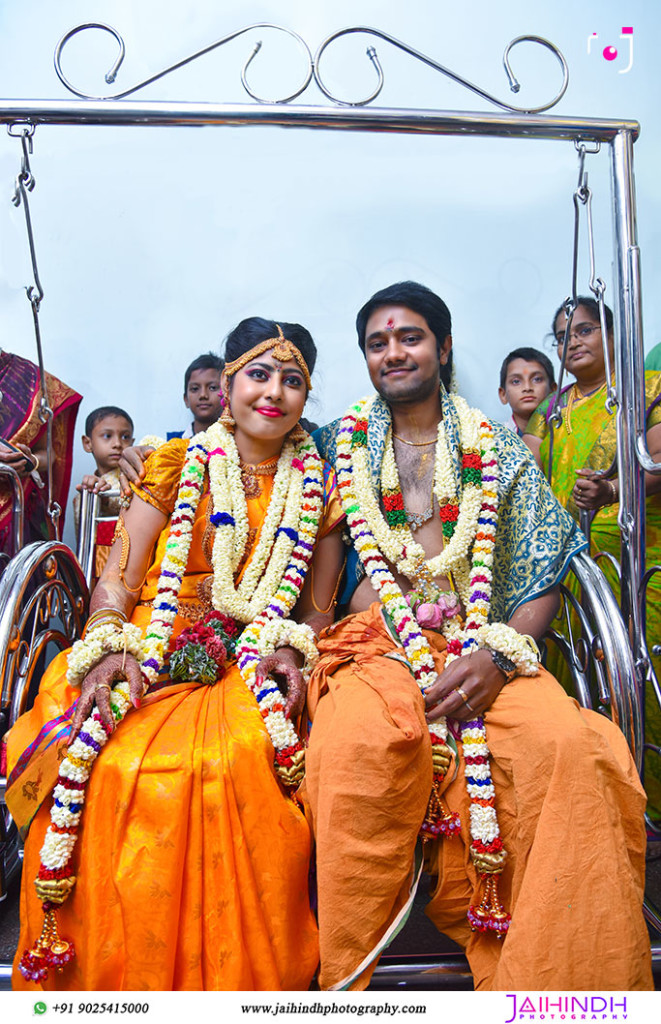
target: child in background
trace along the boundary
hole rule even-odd
[[[97,465],[94,474],[86,474],[76,489],[79,493],[85,490],[98,493],[110,490],[118,490],[120,486],[118,464],[123,450],[134,444],[134,427],[132,419],[123,409],[113,406],[105,406],[94,410],[87,416],[82,443],[85,451],[92,454]],[[97,523],[93,583],[98,578],[105,564],[111,546],[120,505],[120,497],[102,499],[99,511],[102,520]],[[75,495],[74,500],[74,514],[78,534],[80,521],[80,495]]]
[[[221,392],[220,379],[225,360],[211,352],[198,356],[188,367],[185,373],[183,402],[193,415],[193,421],[186,431],[172,431],[167,433],[167,440],[178,437],[189,438],[211,426],[220,417],[223,406]]]
[[[547,355],[531,347],[521,347],[510,352],[503,362],[500,373],[499,397],[502,404],[511,406],[512,415],[507,424],[521,437],[524,433],[529,419],[540,403],[557,387],[552,363]]]
[[[86,474],[77,489],[78,491],[87,490],[99,492],[119,487],[119,472],[118,465],[123,450],[134,444],[134,425],[129,415],[119,407],[105,406],[96,409],[87,416],[82,443],[85,451],[92,454],[96,463],[95,474]]]

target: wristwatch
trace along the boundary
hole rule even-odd
[[[504,655],[501,651],[497,650],[491,649],[491,657],[494,664],[505,676],[505,685],[518,675],[517,665]]]

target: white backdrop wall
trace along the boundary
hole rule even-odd
[[[199,352],[221,349],[222,339],[237,321],[250,314],[302,322],[311,330],[321,352],[310,416],[321,423],[370,387],[353,329],[356,310],[373,291],[402,278],[416,278],[438,291],[451,306],[459,386],[469,399],[499,419],[506,415],[497,398],[499,365],[507,351],[522,344],[548,347],[551,314],[569,291],[577,157],[572,143],[347,133],[270,128],[159,128],[39,127],[31,164],[37,183],[31,203],[43,289],[42,326],[47,367],[84,395],[77,432],[82,435],[85,415],[99,404],[119,404],[134,417],[137,435],[182,427],[188,421],[181,397],[184,368]],[[554,114],[638,119],[643,129],[635,153],[646,349],[661,339],[658,167],[661,143],[658,111],[660,8],[650,2],[574,2],[409,0],[405,5],[388,0],[192,0],[186,4],[151,0],[0,0],[0,95],[9,98],[69,98],[53,69],[52,53],[63,32],[85,20],[112,23],[126,39],[127,55],[115,88],[125,88],[238,27],[269,20],[299,31],[314,51],[325,36],[348,25],[373,25],[406,41],[494,94],[522,104],[543,102],[558,91],[560,69],[548,51],[518,47],[511,58],[523,87],[517,98],[510,93],[500,59],[507,42],[519,34],[544,35],[560,47],[570,65],[570,87]],[[264,97],[283,95],[303,77],[300,54],[288,38],[262,30],[241,38],[137,94],[142,99],[244,102],[239,73],[257,38],[265,45],[250,71],[251,83]],[[20,142],[0,133],[0,346],[35,359],[31,312],[23,288],[31,280],[22,212],[9,202],[20,161]],[[379,40],[375,41],[387,80],[378,105],[462,110],[497,109]],[[327,82],[345,99],[366,95],[374,85],[373,70],[364,53],[370,38],[354,36],[337,43],[323,67]],[[64,57],[67,75],[84,91],[106,95],[103,75],[116,56],[110,36],[87,33],[76,38]],[[607,152],[589,158],[589,180],[593,189],[598,267],[612,297],[609,156]],[[74,479],[92,467],[77,440]],[[328,103],[313,84],[299,102]],[[622,25],[633,28],[633,63],[629,71],[629,40],[621,36]],[[620,51],[612,61],[601,56],[609,44]],[[587,290],[587,268],[583,260],[580,290]]]

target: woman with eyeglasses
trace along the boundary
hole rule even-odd
[[[591,553],[608,552],[620,560],[619,504],[619,480],[608,472],[616,465],[616,433],[615,412],[606,409],[607,373],[598,304],[593,298],[580,296],[569,327],[569,335],[566,340],[567,318],[564,303],[553,317],[553,331],[560,360],[567,343],[565,368],[575,379],[560,394],[561,424],[553,428],[553,441],[551,446],[550,418],[555,408],[556,395],[549,396],[532,415],[523,438],[533,452],[542,471],[548,478],[549,454],[552,450],[551,486],[558,499],[577,520],[581,511],[592,513],[591,532]],[[648,565],[661,564],[661,476],[646,475],[646,548]],[[655,461],[661,461],[661,373],[645,372],[645,401],[647,410],[647,439],[650,452]],[[649,750],[646,756],[645,779],[650,817],[661,819],[661,756]],[[654,576],[647,590],[647,637],[649,645],[661,643],[661,582]],[[646,698],[646,742],[661,747],[661,711],[649,687]],[[613,366],[613,313],[606,305],[605,316],[611,370]],[[600,564],[615,592],[619,595],[619,583],[610,564],[603,559]],[[661,679],[661,658],[654,657],[657,676]]]

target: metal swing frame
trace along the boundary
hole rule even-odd
[[[574,117],[543,113],[560,100],[568,85],[568,69],[563,56],[551,42],[535,36],[520,36],[509,44],[502,59],[512,92],[520,90],[508,59],[513,48],[526,41],[550,50],[562,68],[563,84],[554,99],[536,108],[515,107],[497,98],[412,47],[377,29],[357,25],[332,34],[312,53],[306,42],[292,30],[271,24],[250,25],[219,40],[136,85],[109,97],[89,97],[72,86],[62,71],[62,53],[72,36],[89,29],[110,33],[118,43],[119,55],[105,77],[108,84],[114,82],[125,53],[124,41],[114,28],[93,22],[74,28],[61,39],[55,51],[55,69],[61,81],[77,100],[0,100],[0,123],[21,137],[25,153],[26,136],[40,126],[218,126],[251,127],[266,125],[314,130],[447,136],[472,136],[569,141],[584,149],[593,144],[609,147],[613,234],[617,471],[620,483],[619,525],[622,537],[621,568],[621,617],[614,597],[596,563],[583,553],[572,563],[592,613],[582,616],[582,649],[575,661],[581,699],[590,705],[590,677],[597,682],[598,702],[609,705],[612,717],[624,732],[638,768],[642,769],[644,745],[644,689],[652,669],[645,634],[644,596],[647,582],[656,569],[645,571],[645,472],[661,473],[661,465],[653,463],[646,444],[643,376],[644,358],[642,323],[640,253],[637,240],[633,147],[640,131],[637,121]],[[240,75],[244,88],[256,103],[177,102],[130,100],[124,98],[252,29],[276,30],[292,37],[309,61],[302,85],[292,94],[274,103],[256,95],[248,83],[248,70],[263,44],[257,42]],[[429,109],[369,107],[384,85],[384,74],[374,45],[366,50],[378,80],[370,96],[354,101],[338,100],[325,85],[320,70],[322,54],[341,36],[362,32],[386,42],[502,109],[496,112],[463,112]],[[407,984],[416,979],[422,987],[442,984],[441,974],[460,984],[471,979],[463,957],[449,956],[442,964],[419,961],[406,967],[379,966],[375,975],[385,986]],[[333,106],[291,104],[313,81]],[[646,905],[647,920],[661,934],[661,913]],[[654,965],[661,965],[661,944],[653,945]],[[75,634],[81,604],[69,616]],[[61,545],[54,545],[50,557],[62,557]]]

